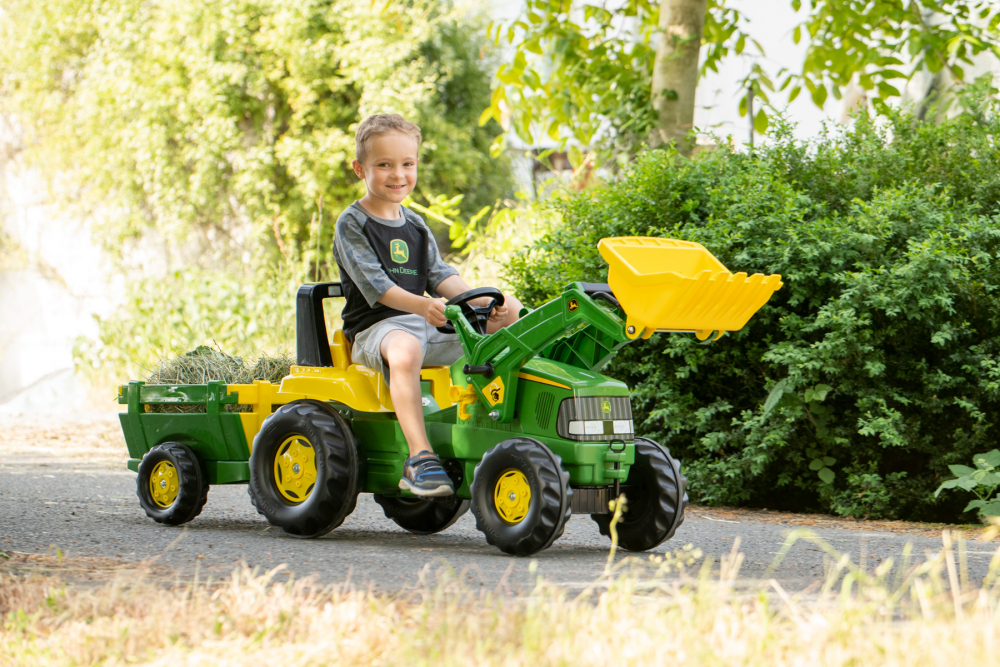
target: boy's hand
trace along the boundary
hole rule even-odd
[[[508,309],[506,305],[500,305],[493,308],[489,317],[489,321],[494,322],[502,321],[507,315]],[[492,299],[491,297],[480,297],[482,298],[472,300],[468,303],[476,307],[486,307]]]
[[[445,304],[443,300],[432,298],[426,298],[423,309],[419,314],[430,324],[435,327],[444,326],[448,321],[444,314]]]

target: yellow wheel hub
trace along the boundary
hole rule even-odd
[[[501,518],[507,523],[516,524],[522,521],[527,514],[530,505],[531,491],[528,481],[524,474],[518,470],[513,469],[504,471],[497,483],[494,494],[495,506]]]
[[[274,464],[274,475],[276,487],[281,495],[290,502],[296,504],[303,502],[309,495],[316,481],[317,475],[315,450],[307,439],[299,435],[294,435],[285,439],[278,449]]]
[[[176,499],[179,491],[179,477],[175,467],[170,461],[161,461],[155,465],[150,476],[150,494],[155,504],[164,509],[170,507]]]

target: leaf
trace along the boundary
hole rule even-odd
[[[831,468],[824,467],[817,473],[822,482],[828,484],[832,484],[835,478],[835,472],[830,469]]]
[[[769,124],[769,122],[767,114],[765,110],[761,109],[757,114],[754,120],[754,130],[760,134],[765,134]]]
[[[495,117],[495,111],[497,111],[496,107],[490,106],[485,109],[480,116],[478,124],[481,127],[485,125],[490,119]]]
[[[943,482],[938,488],[935,492],[934,497],[937,498],[940,494],[942,490],[955,488],[958,483],[958,479],[954,479]]]
[[[796,45],[801,41],[801,26],[797,25],[793,31],[793,41]]]
[[[824,401],[828,393],[834,388],[829,385],[823,384],[817,384],[813,389],[815,397],[816,396],[815,400],[822,402]]]
[[[994,449],[989,452],[981,454],[977,454],[973,456],[973,460],[978,463],[980,459],[990,466],[995,467],[1000,467],[1000,450]]]
[[[986,501],[978,499],[969,502],[963,511],[966,512],[971,510],[980,508],[986,505]]]
[[[980,514],[984,516],[1000,516],[1000,501],[991,501],[981,506],[980,510]]]
[[[827,90],[824,84],[815,87],[811,94],[815,105],[821,109],[823,108],[827,97]]]
[[[967,466],[961,465],[949,465],[948,467],[951,472],[958,477],[962,477],[970,475],[976,471],[976,469]]]
[[[789,104],[795,100],[801,92],[802,89],[801,86],[795,86],[789,94]]]
[[[786,378],[779,381],[772,389],[764,403],[763,410],[763,416],[766,417],[778,403],[784,395],[788,387],[788,379]]]
[[[835,464],[836,462],[836,458],[827,456],[822,459],[823,463],[827,466],[831,466]]]
[[[818,471],[824,467],[824,462],[820,459],[816,458],[818,459],[814,459],[810,462],[809,469],[814,471]]]

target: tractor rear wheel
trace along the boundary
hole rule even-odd
[[[623,491],[626,498],[625,513],[616,525],[619,546],[629,551],[638,552],[653,548],[672,537],[684,518],[683,514],[688,501],[686,488],[687,480],[681,472],[679,462],[671,456],[669,449],[648,438],[636,437],[635,442],[635,462],[630,469]],[[591,514],[602,534],[610,538],[611,514]]]
[[[385,516],[407,531],[416,534],[431,534],[443,531],[452,525],[469,510],[470,500],[463,500],[454,495],[440,498],[426,498],[392,497],[374,493],[374,499],[383,509]]]
[[[189,447],[177,442],[166,442],[152,448],[139,462],[137,480],[137,493],[141,506],[149,517],[158,522],[169,525],[178,525],[190,521],[200,513],[206,503],[209,486],[206,472],[202,463]]]
[[[571,514],[572,490],[569,486],[569,474],[561,467],[561,459],[542,443],[529,438],[517,437],[502,442],[489,450],[477,466],[471,486],[471,504],[477,527],[485,536],[488,542],[506,553],[519,556],[528,556],[547,548],[561,535]]]
[[[305,538],[318,537],[336,528],[355,509],[358,492],[358,459],[355,439],[346,420],[334,409],[319,401],[303,400],[284,405],[267,418],[255,439],[250,461],[250,482],[248,490],[254,506],[271,524],[281,528],[290,535]]]

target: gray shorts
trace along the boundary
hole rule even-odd
[[[380,347],[385,336],[393,330],[402,330],[414,336],[420,342],[423,352],[423,367],[451,365],[464,354],[457,334],[443,334],[419,315],[408,314],[382,320],[356,335],[351,351],[352,363],[359,364],[383,373],[388,381],[387,366],[381,354]]]

